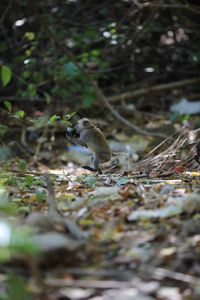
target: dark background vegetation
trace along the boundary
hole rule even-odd
[[[199,15],[200,9],[198,1],[108,1],[8,1],[2,0],[0,4],[1,18],[0,17],[1,34],[0,50],[1,56],[1,64],[8,66],[12,73],[12,79],[6,87],[1,87],[1,100],[6,100],[23,102],[24,111],[31,106],[45,106],[52,101],[59,105],[64,102],[66,108],[73,110],[79,107],[90,107],[89,113],[94,114],[93,105],[96,100],[96,93],[85,73],[89,75],[90,80],[96,80],[104,91],[107,97],[157,84],[173,82],[180,80],[198,77],[200,56],[199,43]],[[138,108],[151,107],[159,108],[164,98],[164,107],[168,107],[169,103],[176,97],[182,96],[182,90],[173,90],[159,97],[149,95],[128,100],[138,104]],[[191,86],[183,86],[188,93],[184,94],[194,99],[194,93],[200,93],[196,86],[190,94]]]

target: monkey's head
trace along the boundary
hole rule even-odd
[[[79,133],[80,135],[81,131],[82,131],[86,129],[90,129],[92,126],[92,124],[90,120],[86,118],[81,118],[83,119],[78,120],[76,124],[75,128],[78,134]]]

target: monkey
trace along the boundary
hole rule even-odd
[[[67,130],[66,137],[66,138],[71,142],[79,145],[88,147],[93,153],[92,161],[93,163],[93,167],[87,166],[82,166],[82,168],[95,172],[98,172],[98,174],[102,174],[102,170],[101,169],[100,164],[103,163],[110,161],[112,157],[112,155],[117,155],[122,154],[120,155],[130,156],[126,153],[116,153],[112,152],[110,148],[102,131],[97,127],[87,118],[83,118],[79,120],[78,120],[74,128],[76,132],[79,136],[78,138],[77,135],[72,135]]]

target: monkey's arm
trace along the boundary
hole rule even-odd
[[[72,137],[66,133],[66,136],[67,140],[74,144],[87,147],[87,145],[85,143],[81,138],[81,137],[78,138]]]

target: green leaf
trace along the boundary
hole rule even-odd
[[[26,171],[27,167],[27,162],[24,160],[20,160],[18,166],[20,171],[24,173]]]
[[[9,158],[11,158],[11,154],[9,148],[5,146],[0,146],[0,158],[1,160],[5,160]]]
[[[1,68],[1,79],[4,87],[9,83],[12,77],[12,71],[8,66],[4,65],[2,65]]]
[[[22,77],[25,79],[29,78],[31,75],[31,73],[27,70],[26,70],[22,73]]]
[[[9,101],[4,101],[4,104],[9,112],[11,112],[12,106],[11,102]]]
[[[69,120],[78,112],[76,111],[73,112],[64,116],[65,121]]]
[[[8,294],[6,298],[8,300],[13,300],[11,299],[20,300],[28,300],[29,298],[28,293],[25,282],[21,278],[17,276],[12,274],[13,275],[10,275],[7,282],[8,286],[7,291],[8,289]]]
[[[46,100],[46,103],[49,104],[51,103],[52,99],[50,95],[46,92],[44,92],[44,96]]]
[[[90,186],[92,187],[96,186],[97,180],[97,178],[96,177],[91,175],[90,177],[90,175],[86,175],[84,179],[84,182]]]
[[[31,188],[34,182],[34,177],[32,175],[28,175],[26,176],[24,182],[25,180],[25,185],[30,188]]]
[[[32,255],[35,255],[37,252],[38,248],[37,246],[32,239],[32,235],[33,233],[30,227],[23,227],[18,226],[18,227],[13,228],[10,241],[10,249],[14,252],[24,253],[28,253]]]
[[[25,35],[26,38],[31,41],[35,39],[35,33],[33,32],[26,32]]]
[[[19,119],[23,119],[25,115],[25,112],[22,110],[15,112],[15,114],[13,116]]]
[[[59,120],[61,117],[55,114],[51,116],[48,122],[49,124],[53,124],[54,122]]]
[[[64,73],[66,75],[70,78],[73,78],[80,74],[79,70],[76,65],[72,62],[69,62],[63,65]]]
[[[10,251],[9,247],[1,247],[0,256],[0,262],[8,261],[10,257]]]
[[[0,137],[3,137],[6,132],[7,132],[8,128],[7,126],[0,124]]]
[[[39,203],[40,202],[44,202],[46,196],[46,192],[44,190],[38,189],[36,192],[36,197]]]
[[[35,84],[31,83],[28,85],[27,94],[28,95],[30,96],[28,97],[34,98],[36,96],[37,92]]]

